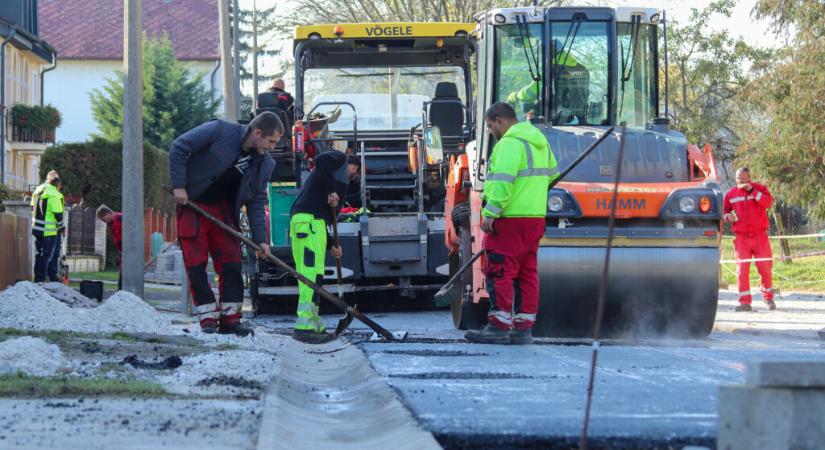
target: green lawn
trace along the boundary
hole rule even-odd
[[[117,282],[119,272],[115,270],[110,271],[94,272],[74,272],[69,274],[69,279],[89,280],[106,281],[110,281]]]
[[[151,382],[105,379],[82,379],[66,377],[35,377],[23,375],[0,375],[0,397],[48,398],[55,397],[94,396],[120,396],[153,397],[168,395],[161,386]]]
[[[795,259],[790,263],[775,260],[773,264],[773,283],[775,288],[787,291],[825,292],[825,256],[815,256]],[[789,240],[790,251],[791,255],[812,252],[825,251],[825,243],[812,239],[797,239]],[[724,284],[736,285],[735,264],[722,264],[722,278]],[[733,240],[725,238],[722,244],[722,260],[735,260],[733,249]],[[754,264],[751,264],[751,271],[750,276],[752,289],[758,288],[760,279]],[[772,249],[774,257],[781,256],[779,240],[771,240]]]

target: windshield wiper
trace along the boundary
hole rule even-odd
[[[527,17],[523,15],[517,15],[516,17],[517,29],[519,33],[519,37],[522,41],[522,48],[525,54],[525,58],[528,64],[528,68],[532,79],[536,84],[536,96],[537,100],[541,98],[541,78],[539,60],[532,43],[529,29],[529,25],[527,21]]]
[[[631,24],[631,38],[627,55],[625,56],[623,43],[621,53],[622,53],[621,84],[621,91],[620,95],[621,101],[619,108],[619,115],[621,115],[623,110],[625,87],[626,82],[630,80],[631,75],[633,71],[633,66],[635,65],[636,55],[638,51],[638,42],[641,26],[641,16],[633,16]]]

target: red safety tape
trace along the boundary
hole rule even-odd
[[[819,251],[817,252],[812,252],[802,253],[786,257],[778,256],[780,257],[764,258],[755,258],[740,260],[736,259],[732,260],[720,260],[720,264],[735,264],[747,262],[747,263],[756,262],[771,261],[776,260],[797,259],[810,257],[825,256],[825,251]]]

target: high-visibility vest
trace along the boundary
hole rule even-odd
[[[52,236],[56,235],[59,229],[63,227],[64,198],[62,193],[53,185],[47,184],[43,190],[39,194],[35,191],[36,198],[34,204],[34,208],[32,212],[32,231],[34,235]]]
[[[485,204],[481,213],[486,217],[545,217],[547,209],[548,184],[559,175],[557,163],[544,134],[529,122],[522,122],[513,125],[497,143],[493,150],[487,175],[485,179],[483,197]]]

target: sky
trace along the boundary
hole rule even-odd
[[[758,21],[751,18],[751,12],[757,0],[739,0],[731,17],[716,16],[712,18],[709,27],[727,29],[732,36],[740,36],[750,45],[765,47],[776,47],[784,43],[784,37],[778,37],[771,33],[768,21]],[[628,6],[654,7],[666,10],[668,16],[671,20],[688,21],[691,8],[700,9],[706,7],[712,0],[583,0],[575,4],[587,5]],[[291,10],[293,2],[289,0],[254,0],[258,7],[268,7],[275,4],[287,11]],[[279,45],[282,50],[280,58],[291,58],[291,42],[284,40],[273,45]],[[252,9],[253,0],[239,0],[241,9]],[[245,93],[251,94],[251,85],[242,87]],[[264,64],[278,64],[279,60],[265,62]]]

